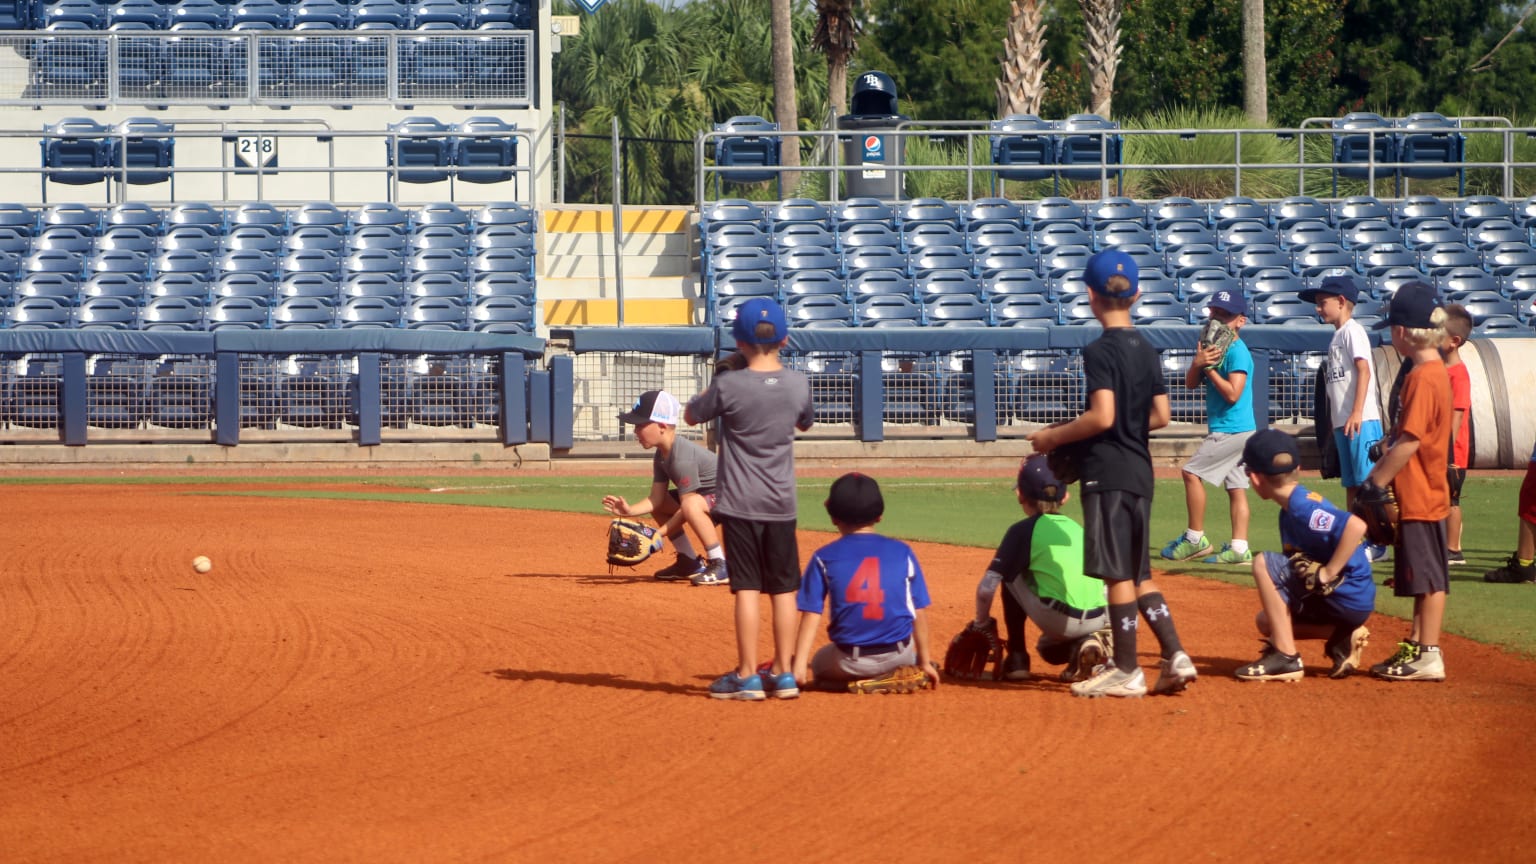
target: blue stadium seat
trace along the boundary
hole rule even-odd
[[[1288,269],[1267,268],[1241,276],[1243,290],[1251,299],[1263,295],[1285,294],[1293,296],[1303,289],[1303,283],[1295,274]]]
[[[1063,324],[1085,324],[1097,322],[1091,307],[1091,300],[1089,295],[1085,292],[1063,298],[1058,305],[1059,321]]]
[[[1458,123],[1436,112],[1416,112],[1398,121],[1397,158],[1405,164],[1399,169],[1400,176],[1406,179],[1428,179],[1458,176],[1458,197],[1465,195],[1465,170],[1463,165],[1465,153],[1465,135],[1458,131]]]
[[[1419,257],[1419,270],[1432,276],[1441,275],[1459,267],[1467,267],[1476,268],[1481,266],[1481,256],[1474,250],[1459,242],[1436,243],[1417,250]]]
[[[269,326],[270,317],[267,303],[258,298],[250,297],[221,297],[214,300],[206,315],[206,325],[209,330],[215,331],[223,329],[263,329]]]
[[[335,321],[335,311],[332,305],[315,296],[292,296],[282,299],[272,311],[272,322],[275,329],[326,329],[332,327]]]
[[[1055,302],[1043,294],[1021,293],[1009,293],[992,296],[988,301],[992,323],[997,326],[1051,326],[1057,323],[1057,310]]]
[[[832,281],[841,291],[841,279],[830,273],[820,273],[813,271],[786,274],[776,280],[768,272],[759,271],[723,272],[710,285],[715,297],[756,296],[777,296],[780,284],[802,277]]]
[[[1455,217],[1455,209],[1452,204],[1431,195],[1419,195],[1407,197],[1388,206],[1394,223],[1405,229],[1413,228],[1423,222],[1433,220],[1453,221]]]
[[[1233,220],[1218,228],[1218,240],[1220,247],[1230,249],[1256,244],[1278,245],[1280,241],[1280,233],[1268,224],[1254,220]]]
[[[120,297],[92,297],[85,300],[74,310],[73,321],[75,327],[81,329],[105,329],[124,330],[137,329],[137,304]]]
[[[1270,227],[1273,222],[1273,215],[1269,207],[1246,196],[1229,196],[1211,205],[1209,209],[1211,223],[1220,231],[1239,223],[1255,223]]]
[[[1342,244],[1344,240],[1343,231],[1322,221],[1311,220],[1294,222],[1279,232],[1282,247],[1291,248],[1321,243],[1330,244]]]
[[[503,182],[513,179],[517,160],[517,139],[511,134],[517,127],[492,116],[472,116],[454,125],[453,148],[458,180],[481,184]]]
[[[1193,222],[1199,224],[1209,224],[1209,209],[1190,198],[1182,196],[1168,196],[1154,203],[1148,208],[1148,217],[1153,227],[1158,228],[1177,222]]]
[[[393,71],[389,61],[389,42],[386,36],[360,36],[347,42],[347,61],[350,72],[348,80],[350,85],[349,94],[359,98],[378,98],[387,94]],[[360,30],[384,30],[403,29],[403,25],[398,25],[370,19],[354,25]],[[387,5],[404,15],[404,8],[392,0],[388,0]],[[366,14],[360,11],[354,14],[360,16]],[[359,4],[358,9],[363,10],[363,4]]]
[[[255,251],[268,253],[274,256],[281,254],[284,248],[284,236],[269,225],[242,225],[231,229],[221,242],[221,248],[225,251]]]
[[[1256,323],[1267,324],[1277,324],[1295,322],[1315,323],[1317,319],[1315,305],[1294,296],[1273,295],[1261,301],[1257,299],[1253,301]]]
[[[1497,278],[1479,268],[1456,268],[1446,273],[1436,276],[1433,281],[1444,300],[1458,302],[1469,296],[1498,295],[1500,287]]]
[[[1087,207],[1088,224],[1096,230],[1111,224],[1134,224],[1146,227],[1148,223],[1148,211],[1145,205],[1123,196],[1108,196]]]
[[[398,168],[397,177],[400,182],[415,183],[430,183],[448,179],[453,161],[449,127],[434,118],[415,116],[388,125],[387,129],[394,135],[386,144],[387,165]]]
[[[913,283],[915,296],[920,300],[937,295],[951,295],[956,294],[974,296],[979,296],[981,292],[981,282],[968,270],[930,270],[916,275]]]
[[[391,273],[356,273],[348,276],[343,279],[337,291],[338,296],[344,300],[356,297],[372,297],[394,301],[398,305],[405,301],[404,286],[399,275]]]
[[[928,296],[923,299],[923,317],[928,326],[949,327],[967,327],[988,326],[990,318],[989,306],[973,293],[958,294],[948,293]]]
[[[1060,135],[1057,139],[1057,161],[1063,168],[1059,176],[1073,180],[1091,180],[1100,178],[1104,170],[1119,183],[1122,177],[1120,168],[1123,137],[1110,131],[1120,129],[1119,124],[1094,114],[1074,114],[1059,124]]]
[[[973,225],[967,230],[971,248],[977,251],[996,246],[1024,247],[1032,250],[1036,248],[1031,234],[1015,224],[1004,222],[985,222]]]
[[[28,296],[18,298],[11,306],[7,314],[8,329],[22,330],[43,329],[64,329],[71,324],[71,305],[51,297]]]
[[[968,239],[964,232],[949,223],[920,223],[913,225],[902,225],[901,234],[903,247],[909,251],[932,247],[967,247]]]
[[[776,248],[806,246],[834,250],[838,249],[838,237],[827,228],[817,223],[788,222],[775,224],[771,236],[763,234],[769,244]],[[739,226],[724,226],[708,235],[712,238],[715,234],[735,228],[740,228],[752,231],[762,231],[756,226],[743,224]],[[712,246],[715,242],[711,239],[706,242]],[[746,237],[757,235],[742,235]]]
[[[470,328],[477,332],[530,333],[535,329],[534,308],[530,300],[514,296],[480,298],[469,311],[468,320]]]
[[[343,329],[391,329],[400,326],[401,310],[397,303],[389,299],[377,297],[352,297],[345,300],[337,311],[336,318],[337,326]]]
[[[1187,298],[1193,298],[1198,295],[1208,295],[1222,290],[1235,291],[1242,290],[1242,281],[1224,269],[1201,269],[1180,277],[1178,281],[1178,293]]]
[[[848,327],[854,324],[853,308],[848,301],[840,297],[825,295],[799,295],[786,298],[786,313],[792,328],[809,327],[813,328],[830,327]]]
[[[391,202],[373,202],[359,206],[353,211],[350,217],[352,228],[380,226],[398,228],[402,233],[409,229],[410,217],[406,212]]]
[[[1495,317],[1505,317],[1518,320],[1518,308],[1513,301],[1492,291],[1469,291],[1449,299],[1464,306],[1472,318],[1474,326],[1479,326],[1489,319]]]
[[[1474,325],[1474,335],[1484,336],[1505,333],[1512,335],[1532,335],[1532,327],[1516,316],[1504,315],[1490,315],[1482,321]]]
[[[473,216],[451,201],[439,201],[423,205],[411,211],[413,217],[412,224],[413,230],[428,225],[446,225],[458,227],[466,233],[470,232]]]
[[[1292,270],[1305,277],[1330,272],[1344,271],[1354,272],[1355,256],[1338,244],[1328,243],[1317,243],[1302,247],[1292,248]]]
[[[1070,272],[1082,270],[1094,253],[1090,246],[1061,246],[1042,251],[1040,265],[1040,269],[1045,276],[1058,277]]]
[[[1168,250],[1165,255],[1164,271],[1178,278],[1184,278],[1195,272],[1215,269],[1225,271],[1229,269],[1229,253],[1224,253],[1211,244],[1191,244]],[[1245,250],[1234,250],[1234,255]]]
[[[911,297],[894,294],[876,294],[856,297],[855,315],[860,327],[919,326],[922,319],[922,309]]]
[[[87,259],[84,271],[87,278],[100,274],[115,274],[136,277],[142,282],[147,276],[149,265],[149,257],[147,253],[133,250],[108,249],[96,252]]]
[[[145,298],[146,282],[142,274],[118,273],[98,273],[90,276],[81,284],[78,295],[82,301],[96,297],[114,297],[131,301],[136,304]],[[4,300],[12,286],[6,285],[0,292],[0,301]]]
[[[171,125],[151,117],[131,117],[120,122],[112,129],[112,133],[123,138],[110,141],[111,165],[127,169],[123,175],[127,183],[138,185],[160,183],[170,181],[172,177],[171,169],[174,164],[175,141]]]
[[[940,198],[923,197],[912,199],[904,204],[898,216],[898,223],[903,233],[919,225],[945,225],[962,230],[966,220],[953,204]]]
[[[517,273],[534,276],[534,258],[530,250],[515,248],[478,250],[469,261],[469,272],[473,274],[494,273]]]
[[[1036,225],[1033,229],[1034,246],[1043,252],[1059,247],[1073,247],[1094,248],[1094,236],[1092,232],[1076,223],[1070,222],[1052,222],[1042,225]]]
[[[878,246],[852,248],[844,256],[844,271],[850,278],[869,270],[891,270],[903,273],[909,272],[907,255],[895,247]]]
[[[1291,196],[1276,202],[1270,208],[1275,226],[1280,230],[1301,221],[1321,221],[1331,224],[1336,224],[1335,215],[1328,206],[1309,196]]]
[[[213,29],[226,29],[228,25],[229,5],[215,0],[179,0],[168,7],[168,17],[164,29],[169,29],[180,23],[206,24]]]
[[[788,198],[780,202],[765,215],[770,228],[780,225],[793,222],[818,224],[830,230],[834,222],[832,215],[826,206],[812,199],[804,198]]]
[[[912,297],[915,293],[914,283],[907,274],[893,270],[874,269],[876,270],[864,270],[849,276],[845,284],[847,293],[850,297],[857,298],[876,295],[898,295]],[[798,290],[793,293],[807,293],[802,290]],[[786,292],[786,297],[792,296]]]
[[[1466,239],[1465,233],[1447,219],[1434,218],[1417,220],[1414,224],[1405,228],[1405,244],[1411,249],[1419,249],[1447,243],[1463,243]]]
[[[992,164],[1000,166],[995,173],[998,179],[1024,181],[1043,179],[1054,175],[1057,158],[1057,145],[1052,124],[1033,115],[1019,114],[989,122],[991,137],[990,151]]]
[[[1413,268],[1395,268],[1374,278],[1373,294],[1383,299],[1390,299],[1402,285],[1411,282],[1425,282],[1432,281],[1423,273]]]
[[[1406,245],[1405,231],[1380,218],[1356,221],[1349,227],[1342,230],[1344,245],[1348,248],[1385,245]]]
[[[1049,291],[1047,283],[1032,269],[1019,269],[1015,270],[1001,270],[982,276],[982,290],[984,295],[990,298],[1005,295],[1033,295],[1046,296]]]
[[[713,130],[725,134],[715,140],[715,159],[718,166],[729,169],[758,169],[754,170],[729,170],[716,173],[717,195],[720,181],[742,184],[761,182],[779,177],[777,169],[781,162],[781,138],[760,134],[779,130],[777,124],[755,115],[740,115],[729,118],[725,123],[716,125]]]
[[[801,270],[818,270],[838,274],[842,273],[842,260],[836,252],[829,248],[817,246],[792,246],[779,249],[775,255],[775,264],[776,272],[783,274]]]
[[[1370,177],[1373,171],[1376,177],[1393,176],[1394,168],[1381,166],[1397,162],[1397,140],[1390,122],[1380,115],[1370,112],[1351,112],[1342,118],[1332,121],[1332,128],[1337,130],[1333,136],[1332,162],[1345,164],[1333,171],[1335,197],[1337,193],[1337,180],[1339,176],[1356,179]]]
[[[154,275],[144,287],[144,296],[150,299],[161,297],[178,297],[193,300],[199,303],[205,303],[210,297],[211,286],[206,278],[198,275],[181,273]],[[270,296],[270,284],[266,295],[258,295],[250,291],[240,294],[232,292],[216,296]]]
[[[969,275],[974,271],[974,260],[970,253],[958,246],[935,246],[917,250],[909,255],[909,266],[914,276],[921,278],[926,273],[949,270],[962,271]]]
[[[1010,225],[1020,229],[1025,223],[1025,213],[1018,203],[1003,198],[993,197],[983,197],[972,201],[963,214],[964,226],[968,232],[972,232],[981,225],[992,224]]]
[[[140,329],[147,330],[196,331],[204,328],[204,312],[201,304],[187,297],[155,297],[146,303],[140,315]]]
[[[355,29],[371,25],[384,25],[390,29],[408,29],[410,24],[410,12],[408,7],[397,0],[360,0],[353,6],[352,25]],[[379,29],[374,26],[369,29]]]
[[[1188,220],[1160,222],[1156,230],[1158,245],[1164,249],[1174,249],[1191,244],[1209,246],[1219,245],[1219,238],[1215,231],[1203,222]]]
[[[1039,265],[1039,256],[1024,246],[991,246],[978,250],[973,256],[975,270],[984,277],[1001,271],[1024,270],[1035,271]]]
[[[1466,243],[1476,249],[1485,249],[1494,247],[1504,243],[1515,242],[1523,243],[1528,242],[1529,236],[1525,228],[1516,225],[1512,220],[1501,218],[1485,218],[1473,225],[1464,227]]]
[[[1483,268],[1497,276],[1507,275],[1521,270],[1525,268],[1536,267],[1536,249],[1526,242],[1503,242],[1492,247],[1479,250]]]
[[[71,185],[86,185],[103,182],[112,163],[111,147],[107,138],[111,129],[87,117],[69,117],[44,127],[45,137],[41,140],[42,164],[47,170],[43,176],[49,181]]]
[[[333,273],[317,272],[285,272],[278,281],[274,290],[274,299],[280,302],[289,299],[314,299],[333,309],[341,300],[337,277]]]
[[[1392,210],[1387,204],[1372,196],[1350,196],[1335,204],[1333,210],[1333,223],[1342,229],[1348,230],[1359,223],[1369,221],[1380,221],[1396,224]]]
[[[1466,197],[1455,206],[1455,221],[1465,228],[1474,228],[1486,221],[1493,220],[1506,220],[1516,223],[1524,223],[1517,208],[1504,199],[1489,195],[1475,195]]]
[[[1048,225],[1061,224],[1070,224],[1085,228],[1089,227],[1088,212],[1082,204],[1070,198],[1057,195],[1041,198],[1029,207],[1025,215],[1025,222],[1033,231]]]

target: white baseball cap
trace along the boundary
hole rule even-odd
[[[673,395],[664,390],[653,390],[642,393],[629,411],[617,416],[621,422],[636,426],[650,422],[660,423],[674,426],[678,426],[681,416],[681,405]]]

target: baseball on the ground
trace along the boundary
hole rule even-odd
[[[193,569],[199,573],[208,573],[212,568],[212,562],[207,556],[198,556],[192,560]]]

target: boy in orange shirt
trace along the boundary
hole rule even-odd
[[[1366,479],[1366,487],[1393,484],[1400,515],[1393,559],[1394,595],[1414,598],[1412,630],[1391,658],[1371,668],[1374,676],[1393,681],[1444,681],[1445,674],[1439,642],[1449,584],[1446,524],[1451,509],[1448,473],[1453,401],[1450,379],[1438,349],[1445,340],[1446,313],[1431,285],[1410,281],[1394,294],[1386,320],[1377,327],[1390,326],[1392,345],[1403,358],[1415,364],[1403,382],[1400,405],[1387,438],[1389,445]]]

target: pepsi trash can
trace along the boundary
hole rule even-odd
[[[839,135],[842,144],[847,196],[895,200],[902,197],[901,173],[895,169],[903,164],[903,138],[894,134],[898,124],[910,118],[897,113],[897,95],[894,81],[883,72],[871,71],[860,75],[855,83],[849,113],[838,118],[838,128],[847,134]]]

